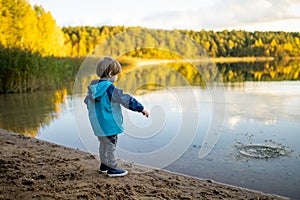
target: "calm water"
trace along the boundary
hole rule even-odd
[[[153,90],[144,88],[132,92],[151,112],[151,119],[146,119],[141,114],[124,111],[124,117],[126,132],[120,136],[118,152],[119,158],[145,165],[156,167],[160,167],[180,173],[230,184],[300,199],[300,141],[299,137],[300,119],[300,81],[284,81],[282,82],[246,82],[231,84],[225,86],[213,85],[203,88],[192,86],[183,86],[165,87]],[[84,95],[68,95],[66,90],[59,90],[52,93],[36,93],[32,95],[0,95],[0,127],[59,144],[97,153],[98,143],[91,130],[87,117],[86,109],[83,103]],[[263,144],[283,147],[290,153],[276,158],[262,159],[251,158],[241,155],[236,147],[242,144]],[[204,156],[200,152],[206,151],[208,155]]]

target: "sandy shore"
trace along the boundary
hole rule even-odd
[[[210,180],[203,180],[186,176],[179,175],[162,170],[150,170],[140,166],[125,162],[119,164],[130,172],[126,177],[113,178],[109,178],[105,175],[98,172],[99,162],[94,155],[85,152],[24,136],[0,129],[0,168],[1,172],[0,185],[0,199],[40,199],[44,200],[49,199],[286,199],[283,197],[259,192],[214,182]]]

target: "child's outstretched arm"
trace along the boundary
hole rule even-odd
[[[138,102],[135,98],[128,94],[124,94],[122,90],[118,88],[113,85],[111,85],[107,90],[109,96],[112,102],[116,102],[119,103],[126,108],[131,110],[134,111],[140,112],[147,117],[149,117],[149,112],[145,109],[144,108],[142,104]]]

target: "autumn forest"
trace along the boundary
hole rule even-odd
[[[31,6],[27,0],[0,0],[0,93],[6,93],[32,91],[54,87],[63,81],[68,82],[72,82],[80,64],[84,58],[96,49],[98,45],[109,40],[115,41],[110,43],[110,53],[101,48],[97,51],[104,51],[100,54],[122,55],[126,53],[126,57],[153,59],[173,59],[172,54],[169,54],[165,51],[157,51],[157,48],[168,49],[170,46],[175,48],[181,56],[188,57],[193,57],[195,53],[191,45],[196,45],[201,46],[208,56],[213,58],[226,57],[270,57],[276,60],[282,61],[288,58],[300,58],[300,32],[250,32],[239,30],[225,30],[218,32],[202,30],[159,30],[140,27],[108,26],[90,27],[91,26],[65,27],[59,27],[50,12],[46,11],[40,6]],[[122,41],[112,39],[118,36],[117,35],[126,32],[126,36],[122,37]],[[193,44],[182,40],[180,35],[190,38]],[[298,74],[299,68],[299,63],[295,69]],[[156,47],[154,48],[142,48],[144,47]],[[39,77],[43,77],[42,81]]]

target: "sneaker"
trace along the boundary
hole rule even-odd
[[[119,177],[124,176],[128,174],[128,171],[122,169],[114,168],[109,168],[107,173],[109,177]]]
[[[108,168],[110,168],[106,165],[101,163],[99,171],[101,173],[107,173],[108,172]]]

